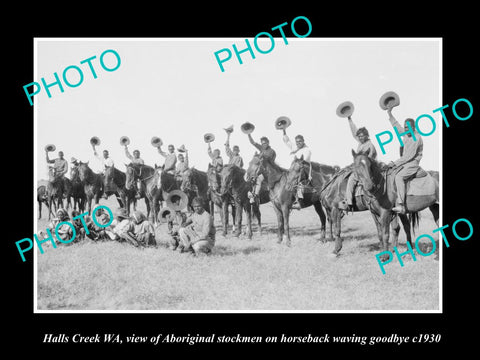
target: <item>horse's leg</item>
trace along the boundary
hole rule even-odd
[[[38,219],[41,219],[41,212],[42,202],[37,200],[38,204]]]
[[[231,204],[232,223],[232,232],[235,232],[236,230],[236,209],[235,204]],[[227,216],[228,218],[228,214],[227,212]]]
[[[233,234],[236,237],[240,236],[242,227],[242,216],[243,208],[241,203],[237,202],[236,204],[235,202],[235,220],[236,228]]]
[[[221,209],[221,217],[223,229],[223,233],[222,231],[223,236],[226,236],[227,234],[228,222],[228,201],[223,201]]]
[[[282,207],[282,213],[284,224],[284,230],[286,237],[286,244],[289,248],[291,246],[291,242],[289,230],[289,220],[290,210],[290,206],[286,204],[283,204]]]
[[[388,247],[390,231],[389,230],[391,219],[392,219],[391,210],[384,210],[380,212],[379,220],[381,235],[381,241],[383,249],[383,251],[388,251]],[[389,255],[383,254],[387,256]]]
[[[439,205],[440,204],[436,203],[430,206],[429,207],[429,208],[433,215],[434,219],[438,228],[439,225],[439,221],[438,223],[439,217]]]
[[[326,216],[320,201],[313,203],[315,209],[317,213],[320,218],[321,223],[320,240],[324,240],[325,239],[326,225]]]
[[[404,214],[400,214],[398,215],[403,225],[404,230],[406,235],[407,241],[410,245],[412,245],[411,236],[411,225],[409,221],[407,216]],[[398,246],[398,240],[397,243],[393,245],[395,246]]]
[[[254,215],[257,219],[258,223],[258,226],[259,234],[262,235],[261,217],[260,207],[259,204],[255,203],[254,205],[253,203],[252,209],[254,213]]]
[[[283,216],[282,211],[275,203],[273,203],[273,207],[275,211],[277,218],[277,237],[278,235],[277,243],[279,244],[281,243],[283,239],[284,227],[284,220]]]
[[[400,225],[398,221],[398,216],[395,216],[392,221],[390,225],[392,232],[392,243],[394,247],[398,246],[398,237],[400,229]]]
[[[333,252],[333,254],[338,255],[340,252],[343,246],[343,240],[341,237],[341,217],[342,219],[340,208],[339,210],[337,206],[334,206],[331,211],[331,215],[333,226],[333,234],[335,238],[335,244]]]

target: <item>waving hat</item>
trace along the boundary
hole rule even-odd
[[[342,117],[348,117],[352,115],[354,111],[354,107],[353,103],[349,101],[344,101],[346,102],[342,102],[337,108],[336,111],[337,116]]]
[[[45,146],[45,151],[50,152],[52,152],[56,150],[56,148],[54,144],[49,144]]]
[[[233,131],[233,125],[230,126],[226,128],[223,129],[228,133],[232,133]]]
[[[186,194],[182,191],[180,190],[174,190],[170,192],[169,193],[166,200],[166,204],[169,209],[176,211],[180,211],[186,208],[188,204],[188,198]]]
[[[280,116],[275,122],[275,127],[276,129],[281,130],[285,129],[291,125],[291,121],[288,117],[284,116]]]
[[[130,140],[129,139],[127,136],[122,136],[120,139],[120,145],[124,146],[128,146],[130,144]]]
[[[100,139],[98,137],[94,136],[90,139],[90,141],[91,145],[95,146],[99,146],[101,143]]]
[[[204,141],[207,143],[213,142],[215,139],[215,138],[214,134],[210,133],[206,133],[204,136]]]
[[[163,144],[162,140],[158,137],[154,136],[151,140],[151,144],[155,147],[157,147],[157,148],[163,145]]]
[[[399,105],[400,103],[399,95],[392,91],[389,91],[384,94],[380,97],[379,104],[382,109],[385,110],[392,108]]]
[[[177,151],[184,153],[182,152],[186,152],[186,149],[184,145],[182,144],[178,149],[177,147]]]
[[[245,133],[245,134],[249,134],[253,132],[255,128],[255,126],[249,122],[245,122],[245,123],[241,125],[241,131]]]

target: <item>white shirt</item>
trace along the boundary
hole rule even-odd
[[[96,151],[94,154],[97,159],[102,163],[102,170],[106,169],[104,168],[107,167],[113,167],[114,165],[114,161],[109,156],[106,160],[104,157],[100,157]]]
[[[285,143],[290,149],[293,152],[294,158],[301,158],[303,154],[303,160],[310,162],[311,158],[311,150],[306,146],[305,146],[300,149],[298,149],[296,145],[291,142],[288,136],[289,135],[283,135],[283,140]]]

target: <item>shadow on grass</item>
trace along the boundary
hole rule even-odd
[[[253,245],[245,247],[246,248],[232,248],[227,246],[221,245],[217,245],[213,248],[212,255],[213,256],[234,256],[239,254],[248,255],[252,253],[258,252],[262,250],[261,247]]]

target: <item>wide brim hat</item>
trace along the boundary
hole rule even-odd
[[[170,192],[169,193],[166,200],[166,204],[168,208],[175,211],[179,211],[183,210],[187,207],[188,203],[188,198],[186,194],[183,191],[179,190],[174,190]],[[175,204],[175,202],[179,201],[180,199],[179,204]]]
[[[155,136],[151,138],[151,142],[152,146],[157,147],[157,148],[163,145],[163,143],[161,139],[161,138]]]
[[[178,149],[177,147],[177,151],[184,153],[182,152],[186,152],[186,149],[184,145],[182,144]]]
[[[228,133],[232,133],[234,130],[233,125],[228,126],[230,127],[224,128],[224,130]]]
[[[44,151],[51,152],[52,152],[56,150],[56,148],[54,144],[47,144],[44,149],[46,150]]]
[[[392,91],[389,91],[384,94],[381,97],[379,101],[379,106],[380,104],[381,109],[386,110],[390,108],[392,108],[399,105],[400,103],[399,95]]]
[[[93,136],[90,140],[91,145],[98,146],[102,143],[101,142],[99,138],[95,136]]]
[[[275,127],[276,129],[281,130],[285,129],[291,125],[291,121],[288,117],[284,116],[280,116],[275,122]]]
[[[214,134],[210,133],[206,133],[204,136],[204,141],[207,143],[213,142],[215,139],[215,138]]]
[[[165,207],[161,209],[158,215],[158,220],[163,223],[167,221],[167,219],[166,219],[169,214],[171,214],[172,211],[173,210],[167,207]]]
[[[124,146],[128,146],[130,143],[130,139],[126,136],[122,136],[120,139],[120,145]]]
[[[241,131],[246,134],[249,134],[253,132],[255,128],[255,125],[254,125],[249,122],[245,122],[245,123],[241,125]]]
[[[75,163],[79,161],[74,157],[71,157],[71,163]]]
[[[336,112],[337,116],[344,118],[344,117],[348,117],[352,115],[354,111],[354,106],[352,102],[348,101],[344,101],[337,107]]]
[[[120,218],[128,218],[129,216],[126,209],[124,208],[118,208],[115,213],[115,217]]]

